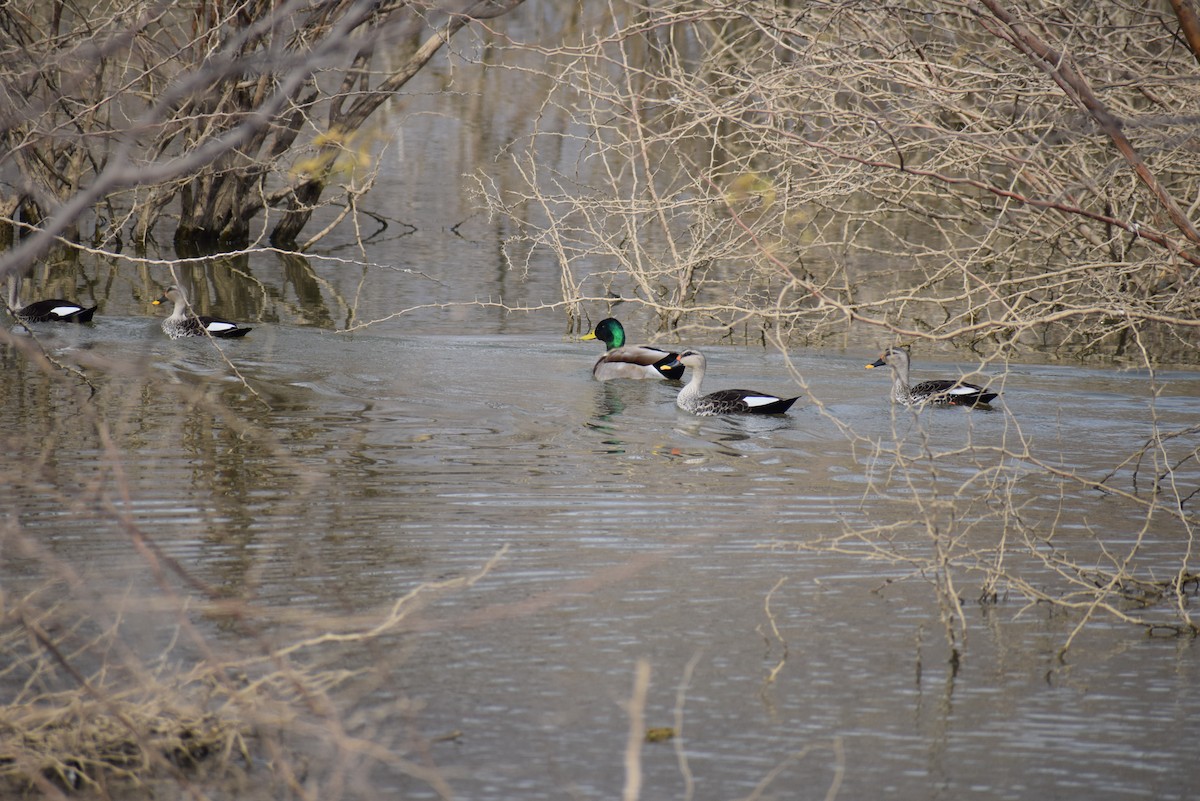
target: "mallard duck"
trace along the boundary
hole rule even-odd
[[[77,323],[91,322],[97,306],[86,307],[74,302],[59,298],[39,300],[25,305],[20,304],[18,293],[18,279],[10,275],[9,284],[9,306],[14,316],[23,322],[29,323],[52,322]]]
[[[874,362],[865,366],[869,369],[886,365],[891,366],[893,377],[892,400],[905,406],[926,403],[939,406],[985,406],[1000,393],[988,391],[979,386],[959,380],[936,379],[923,381],[913,386],[909,385],[910,363],[909,349],[905,346],[888,349]]]
[[[602,381],[617,379],[680,379],[685,371],[683,365],[671,366],[679,354],[654,347],[625,345],[625,332],[620,322],[614,318],[606,318],[598,323],[593,332],[582,336],[583,341],[597,339],[606,344],[608,350],[595,361],[592,372],[595,379]]]
[[[707,359],[700,352],[688,349],[678,356],[675,362],[658,368],[668,369],[676,365],[692,368],[691,378],[678,394],[676,403],[679,408],[697,415],[708,416],[730,414],[784,414],[799,397],[783,398],[765,393],[741,389],[724,389],[705,395],[701,394]]]
[[[187,298],[178,286],[171,286],[157,299],[153,301],[154,306],[170,302],[174,304],[173,313],[162,321],[162,329],[172,339],[194,336],[208,335],[221,338],[232,338],[244,336],[253,329],[239,327],[236,323],[216,317],[191,315],[187,314]]]

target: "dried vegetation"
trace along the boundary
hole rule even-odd
[[[609,31],[570,50],[551,51],[564,65],[552,104],[569,112],[580,133],[562,144],[559,131],[537,132],[515,155],[529,179],[524,193],[483,183],[496,210],[532,218],[530,239],[560,256],[566,300],[603,300],[609,293],[654,308],[666,330],[684,324],[716,332],[744,327],[775,330],[786,344],[837,340],[853,327],[953,344],[989,358],[1102,356],[1137,363],[1196,363],[1199,239],[1190,220],[1200,205],[1196,189],[1200,169],[1194,119],[1198,88],[1196,55],[1170,7],[1106,3],[1066,8],[1054,3],[939,3],[916,6],[821,2],[798,4],[654,4],[626,9]]]
[[[1010,361],[1104,361],[1145,369],[1147,440],[1131,453],[1113,453],[1111,471],[1082,470],[1045,452],[1014,416],[1000,444],[939,446],[898,428],[896,443],[874,441],[823,410],[873,468],[869,504],[892,497],[878,523],[807,545],[905,564],[936,587],[950,643],[965,637],[966,576],[977,580],[980,601],[1015,598],[1077,610],[1081,629],[1098,614],[1136,623],[1155,633],[1194,635],[1196,493],[1200,486],[1198,430],[1155,414],[1160,366],[1200,364],[1200,239],[1193,221],[1200,206],[1200,142],[1191,110],[1200,107],[1200,28],[1191,5],[977,1],[909,5],[860,2],[639,4],[619,6],[610,28],[571,47],[547,50],[561,70],[546,107],[570,118],[569,130],[537,130],[510,153],[527,180],[519,189],[477,179],[493,210],[527,223],[509,251],[515,263],[544,248],[559,259],[563,297],[580,329],[619,303],[651,310],[660,330],[687,343],[727,337],[768,343],[783,351],[814,344],[921,342],[926,352],[955,350],[977,360],[981,375],[1004,375]],[[1088,536],[1087,511],[1098,497],[1111,498],[1130,531],[1119,545]],[[1057,516],[1032,514],[1027,505],[1038,492],[1059,495]],[[924,532],[927,549],[912,550],[912,532]],[[793,375],[819,406],[822,392]]]

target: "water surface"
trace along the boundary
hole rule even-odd
[[[706,798],[775,797],[1027,798],[1031,797],[1184,798],[1191,794],[1200,674],[1192,640],[1158,637],[1102,614],[1057,657],[1081,616],[1033,604],[1001,583],[997,605],[980,605],[980,562],[1023,531],[1066,556],[1095,561],[1136,547],[1138,569],[1167,576],[1179,566],[1181,527],[1108,493],[1048,475],[1020,453],[1098,481],[1157,432],[1185,430],[1194,421],[1200,380],[1190,373],[1157,374],[1016,364],[1003,377],[1003,400],[991,411],[895,409],[887,399],[887,374],[861,369],[872,354],[854,351],[789,354],[809,393],[785,418],[695,418],[674,408],[674,383],[591,381],[595,345],[552,336],[335,333],[273,324],[237,343],[168,342],[135,317],[87,329],[51,333],[66,360],[120,353],[91,400],[60,391],[11,352],[4,425],[13,459],[35,467],[11,487],[7,505],[23,533],[78,571],[99,595],[155,596],[157,584],[130,546],[129,523],[203,583],[279,612],[375,616],[417,585],[473,574],[504,548],[503,556],[478,584],[435,596],[414,620],[338,664],[368,668],[373,680],[338,698],[343,719],[373,731],[398,754],[437,770],[461,799],[613,798],[622,792],[629,694],[639,659],[652,667],[646,725],[683,727],[678,739],[643,746],[644,797]],[[710,385],[800,391],[781,353],[709,344]],[[955,671],[931,561],[952,538],[966,626],[951,625],[961,660]],[[409,798],[437,798],[436,789],[403,769],[370,768],[370,785]],[[1063,578],[1016,546],[1009,557],[1035,586],[1063,593]],[[43,576],[35,565],[11,558],[5,568],[8,587],[34,586]],[[70,407],[105,420],[113,442],[98,443],[85,422],[58,424]],[[916,371],[952,375],[970,365],[919,360]],[[236,642],[242,631],[200,619],[210,637]],[[1183,462],[1175,480],[1196,487],[1200,471]],[[1110,479],[1122,492],[1134,491],[1133,469]],[[148,630],[141,648],[161,645]]]

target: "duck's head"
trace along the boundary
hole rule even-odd
[[[597,339],[605,343],[608,349],[623,347],[625,340],[625,332],[620,322],[614,318],[607,318],[600,321],[595,327],[594,331],[583,336],[581,340],[590,340]]]
[[[693,368],[693,370],[704,371],[706,362],[705,357],[699,351],[693,350],[686,350],[678,354],[674,360],[665,364],[658,365],[659,370],[665,372],[673,368],[681,366]]]
[[[179,298],[183,297],[182,291],[176,286],[169,286],[161,296],[152,302],[153,305],[160,305],[166,303],[170,303],[174,304]]]
[[[909,353],[908,346],[899,346],[886,349],[877,360],[869,364],[865,365],[866,369],[871,369],[877,367],[882,367],[887,365],[898,366],[909,363]]]

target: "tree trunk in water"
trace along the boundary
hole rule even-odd
[[[296,187],[289,199],[288,208],[279,224],[275,226],[270,237],[271,244],[279,248],[293,249],[300,233],[308,222],[325,187],[324,181],[312,179]]]

